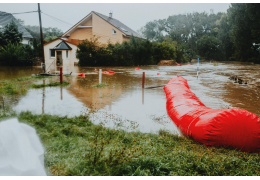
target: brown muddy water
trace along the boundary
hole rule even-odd
[[[197,80],[197,63],[187,66],[174,67],[168,66],[141,66],[139,70],[135,70],[135,67],[87,67],[69,66],[63,67],[65,73],[73,72],[71,77],[65,79],[72,84],[67,87],[50,87],[38,89],[30,89],[26,95],[14,100],[13,107],[14,111],[19,112],[28,110],[37,114],[47,113],[48,114],[72,117],[87,113],[95,124],[102,124],[107,127],[129,131],[136,131],[157,133],[161,129],[169,131],[174,134],[179,134],[175,125],[168,116],[166,110],[166,99],[163,87],[151,88],[146,87],[164,86],[172,78],[176,76],[183,76],[188,82],[190,88],[203,103],[207,106],[214,109],[233,108],[241,108],[252,112],[260,116],[259,96],[260,94],[260,65],[248,63],[232,62],[222,62],[215,66],[211,63],[205,62],[201,62],[199,68],[199,77]],[[9,79],[27,76],[41,72],[41,67],[0,67],[0,79]],[[111,70],[115,71],[114,75],[102,74],[102,83],[109,85],[102,88],[95,87],[99,82],[99,76],[97,72],[93,71],[94,69]],[[247,85],[235,83],[227,78],[232,75],[249,82]],[[76,78],[77,73],[87,73],[86,78]],[[145,72],[145,89],[142,89],[142,73]],[[54,72],[58,71],[59,67],[51,67],[50,71]],[[52,77],[51,81],[59,81],[59,77]],[[43,83],[42,79],[37,83]]]

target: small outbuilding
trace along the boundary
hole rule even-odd
[[[72,40],[74,41],[66,40],[65,40],[61,38],[57,38],[53,40],[44,44],[45,63],[48,65],[52,64],[58,66],[69,65],[73,65],[78,63],[78,58],[77,60],[76,55],[77,45],[83,41],[77,40]]]

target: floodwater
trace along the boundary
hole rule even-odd
[[[38,89],[30,89],[26,95],[16,99],[12,109],[18,112],[29,110],[34,113],[39,114],[45,113],[55,115],[66,115],[70,117],[76,116],[82,114],[87,114],[94,123],[98,124],[102,124],[107,127],[132,131],[151,132],[156,133],[161,129],[169,131],[174,134],[180,134],[175,125],[168,116],[166,110],[166,99],[163,87],[151,88],[148,87],[164,86],[172,77],[179,76],[183,76],[188,82],[190,88],[203,103],[207,106],[214,109],[233,108],[241,108],[252,112],[260,116],[259,100],[260,88],[260,65],[248,63],[232,62],[222,62],[215,66],[211,63],[206,62],[199,65],[199,77],[197,80],[197,62],[188,66],[141,66],[139,70],[135,70],[135,67],[87,67],[69,66],[63,67],[66,74],[72,72],[72,76],[64,79],[72,84],[67,87],[50,87]],[[39,67],[16,67],[14,71],[6,67],[0,67],[0,78],[5,79],[16,78],[38,73],[42,69]],[[115,71],[114,75],[102,74],[102,83],[109,85],[102,88],[95,87],[99,82],[99,77],[98,72],[93,71],[94,69],[111,70]],[[232,75],[249,82],[247,85],[235,83],[227,78]],[[59,77],[53,77],[45,81],[40,79],[38,83],[46,83],[49,81],[59,81]],[[87,73],[86,78],[76,78],[77,73]],[[142,73],[145,72],[145,89],[142,89]],[[59,70],[59,67],[51,67],[49,71],[53,73]]]

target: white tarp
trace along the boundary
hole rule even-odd
[[[44,150],[39,138],[36,133],[35,129],[23,123],[18,122],[17,118],[11,118],[13,119],[5,120],[0,122],[0,176],[45,176],[46,174],[44,167]]]

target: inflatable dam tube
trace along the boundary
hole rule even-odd
[[[230,147],[247,152],[260,152],[260,118],[251,112],[241,109],[212,109],[205,106],[195,95],[189,88],[187,81],[182,76],[172,78],[164,88],[166,95],[167,102],[166,105],[167,112],[170,117],[183,134],[193,139],[198,142],[206,145]]]
[[[85,74],[83,73],[81,73],[76,76],[79,77],[85,78]]]
[[[112,71],[108,70],[109,71],[104,71],[101,73],[106,74],[114,74],[116,72]]]

